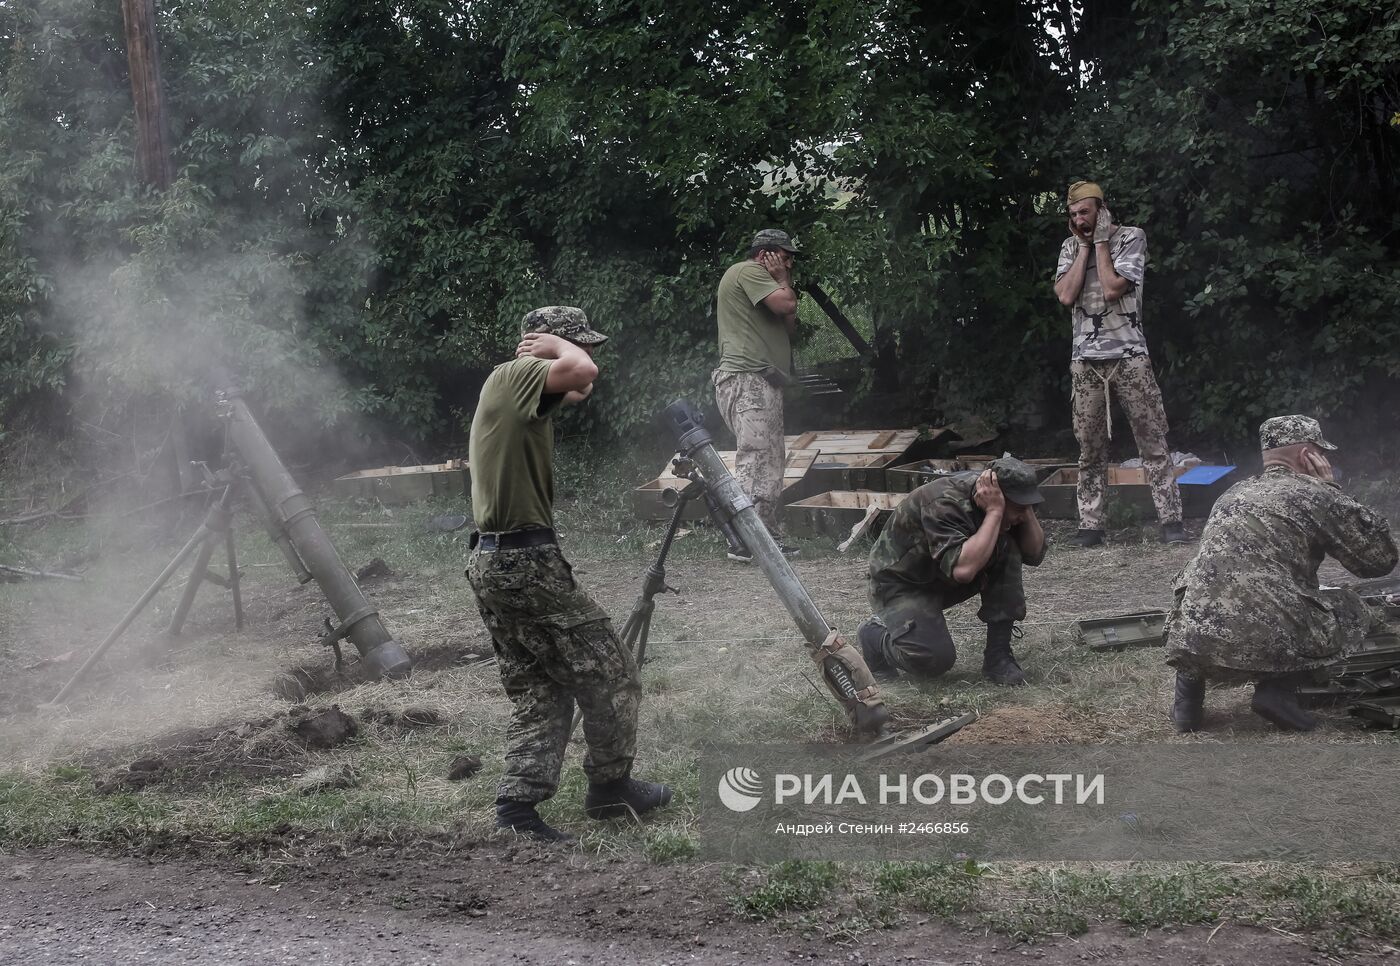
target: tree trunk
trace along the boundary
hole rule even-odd
[[[172,180],[171,162],[166,141],[166,129],[156,24],[154,0],[122,0],[122,10],[125,27],[128,61],[135,108],[137,138],[136,157],[138,172],[144,182],[159,191],[166,189]]]

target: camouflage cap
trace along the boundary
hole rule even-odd
[[[1037,474],[1033,467],[1009,455],[995,460],[989,464],[989,468],[996,473],[998,483],[1006,499],[1018,505],[1034,505],[1043,502],[1044,497],[1038,487]]]
[[[750,248],[778,248],[791,253],[798,253],[799,249],[787,232],[777,229],[763,229],[756,233]]]
[[[532,310],[522,318],[522,334],[533,332],[550,333],[580,345],[597,346],[609,338],[593,329],[582,309],[570,306],[547,306]]]
[[[1261,449],[1266,450],[1302,443],[1311,442],[1326,450],[1337,450],[1336,446],[1324,439],[1319,422],[1313,418],[1301,415],[1287,415],[1268,418],[1259,428]]]

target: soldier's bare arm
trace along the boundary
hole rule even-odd
[[[526,333],[517,348],[516,357],[529,356],[551,360],[543,392],[550,394],[564,394],[575,392],[587,394],[598,374],[598,368],[586,350],[567,340],[549,333]]]
[[[758,262],[781,287],[762,300],[761,304],[784,324],[790,336],[795,332],[797,313],[797,296],[791,280],[788,258],[776,252],[766,251],[758,255]]]
[[[974,494],[974,501],[986,514],[977,531],[963,543],[952,572],[953,579],[959,583],[970,583],[985,568],[994,551],[1001,532],[1005,508],[1005,499],[993,471],[987,470],[979,477]]]
[[[1080,242],[1071,265],[1054,285],[1056,295],[1061,304],[1067,307],[1073,306],[1080,294],[1084,283],[1092,247],[1077,231],[1071,219],[1070,230]]]
[[[1045,534],[1033,507],[1025,507],[1023,519],[1015,527],[1013,533],[1021,553],[1023,564],[1030,566],[1037,566],[1043,561],[1046,549]]]
[[[1132,289],[1134,282],[1119,275],[1114,265],[1108,241],[1095,243],[1094,251],[1099,279],[1103,289],[1105,300],[1118,301]]]

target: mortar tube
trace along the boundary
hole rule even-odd
[[[269,536],[281,553],[299,584],[305,584],[313,580],[313,575],[309,572],[258,489],[256,481],[249,479],[244,491],[263,522]]]
[[[370,604],[317,520],[312,504],[281,461],[238,391],[230,389],[223,394],[228,410],[228,435],[273,516],[273,521],[285,535],[342,622],[346,622],[345,636],[354,644],[373,674],[389,677],[405,677],[411,670],[411,659],[389,632],[374,607]]]
[[[712,444],[706,443],[695,448],[687,454],[697,465],[720,505],[730,516],[730,521],[769,580],[807,642],[813,647],[821,647],[833,629],[812,600],[741,486],[725,465]]]
[[[667,407],[666,415],[677,438],[681,454],[692,460],[724,511],[731,515],[730,521],[743,539],[815,655],[835,631],[813,602],[737,480],[714,449],[711,436],[704,426],[703,415],[685,400],[679,400]],[[858,731],[879,731],[889,718],[883,703],[868,708],[858,700],[856,688],[846,667],[835,657],[826,654],[819,662],[827,686],[847,710],[852,724]]]

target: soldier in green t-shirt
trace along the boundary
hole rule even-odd
[[[497,826],[551,842],[572,838],[542,821],[536,806],[555,794],[577,702],[587,746],[583,767],[589,779],[585,814],[598,819],[638,815],[669,803],[672,793],[668,786],[631,779],[640,692],[636,662],[618,638],[607,615],[577,583],[552,530],[553,415],[561,405],[581,402],[591,394],[598,370],[591,353],[607,338],[593,329],[580,308],[551,305],[526,314],[516,358],[497,367],[484,383],[469,435],[475,532],[467,575],[497,655],[502,683],[515,708],[509,727],[505,771],[496,796]]]
[[[797,296],[791,280],[791,269],[797,248],[785,231],[766,228],[755,235],[747,258],[731,266],[722,277],[715,294],[720,360],[712,375],[719,412],[737,439],[735,475],[773,537],[781,538],[779,518],[784,460],[783,387],[791,381],[792,355],[790,338],[796,327]],[[748,563],[747,553],[729,552],[730,558]],[[797,550],[784,546],[785,554],[794,556]]]

